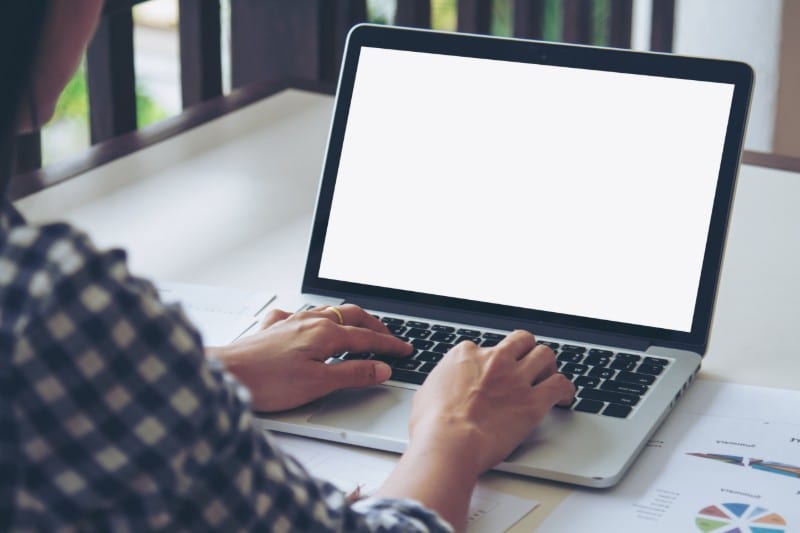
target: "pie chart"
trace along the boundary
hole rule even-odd
[[[700,510],[695,520],[697,527],[704,533],[783,533],[787,531],[787,522],[782,516],[763,507],[744,503],[723,503],[708,506]]]

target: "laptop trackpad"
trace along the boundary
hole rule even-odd
[[[407,427],[414,390],[389,386],[378,386],[367,389],[345,390],[336,392],[327,399],[319,410],[309,418],[309,422],[341,429],[377,435],[407,441],[408,437]]]

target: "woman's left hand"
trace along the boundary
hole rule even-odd
[[[268,313],[258,332],[242,338],[227,346],[206,349],[208,356],[221,360],[230,372],[251,391],[255,411],[279,411],[299,406],[339,389],[371,386],[387,380],[391,374],[391,368],[384,363],[372,360],[352,360],[334,364],[324,363],[329,357],[345,352],[371,352],[396,356],[408,356],[412,351],[412,346],[393,336],[380,321],[359,307],[349,303],[335,308],[322,307],[293,314],[277,310]]]

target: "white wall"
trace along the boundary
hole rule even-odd
[[[746,141],[746,149],[772,152],[779,74],[782,0],[676,0],[674,53],[739,60],[749,63],[756,72],[756,81]],[[635,0],[634,11],[633,48],[640,49],[649,49],[651,0]]]

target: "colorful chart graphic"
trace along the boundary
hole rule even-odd
[[[711,505],[700,510],[695,520],[697,527],[704,533],[783,533],[787,531],[787,524],[784,518],[780,515],[760,506],[743,503],[723,503],[716,505]]]
[[[727,464],[731,464],[743,466],[745,464],[743,456],[738,456],[719,454],[692,452],[694,453],[687,453],[687,455],[723,462]]]
[[[758,459],[749,459],[749,467],[771,473],[783,475],[798,478],[800,478],[800,467],[781,463],[765,461]]]
[[[695,452],[687,452],[687,455],[720,462],[733,465],[746,466],[763,472],[798,478],[800,478],[800,466],[791,465],[783,463],[768,461],[756,458],[745,458],[740,456]]]

